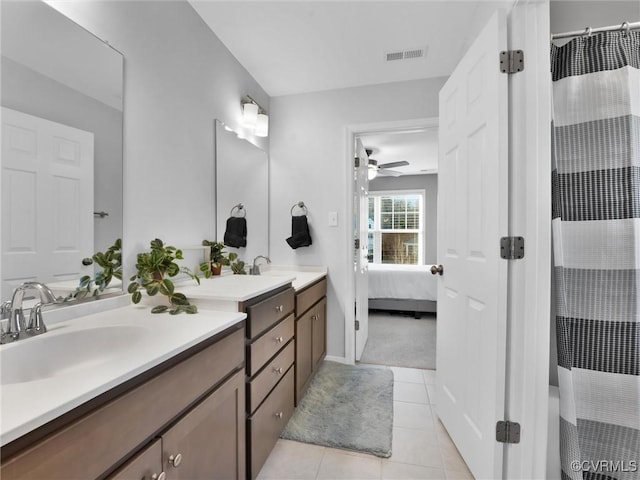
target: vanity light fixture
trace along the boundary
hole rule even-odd
[[[244,126],[249,127],[253,127],[256,125],[259,108],[257,104],[253,103],[244,103],[243,108],[243,117],[242,121]]]
[[[246,98],[242,103],[242,122],[244,126],[252,130],[255,136],[262,137],[268,136],[268,116],[266,112],[253,98],[246,94]]]
[[[263,113],[257,114],[257,120],[255,130],[255,135],[259,137],[268,137],[268,127],[269,119],[267,115]]]

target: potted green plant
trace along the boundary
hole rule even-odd
[[[136,266],[137,273],[129,278],[131,282],[128,287],[128,291],[134,304],[138,304],[142,298],[142,291],[146,291],[147,295],[154,296],[159,293],[167,297],[170,305],[157,305],[152,308],[151,313],[162,313],[167,311],[171,314],[185,313],[192,314],[197,313],[197,306],[191,304],[184,294],[175,291],[175,287],[172,278],[181,273],[193,279],[199,284],[200,280],[198,276],[192,273],[189,268],[179,266],[175,261],[183,259],[182,251],[172,246],[167,246],[159,239],[155,239],[150,242],[150,251],[138,254]]]
[[[225,264],[225,259],[224,252],[225,246],[222,242],[218,242],[206,240],[203,240],[202,245],[210,247],[210,257],[209,262],[204,262],[200,264],[200,269],[208,279],[211,275],[221,275],[222,266]]]
[[[97,272],[94,277],[87,275],[80,278],[79,284],[74,293],[69,294],[63,301],[79,300],[90,294],[94,297],[98,297],[109,285],[114,278],[122,280],[122,246],[121,239],[118,238],[105,252],[97,252],[92,256],[92,260],[103,270]]]

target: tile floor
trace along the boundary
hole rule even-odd
[[[357,480],[376,479],[417,480],[428,479],[457,480],[474,479],[435,413],[435,371],[395,367],[391,367],[394,373],[394,415],[392,449],[392,457],[385,459],[370,455],[279,439],[277,443],[258,476],[258,480]]]

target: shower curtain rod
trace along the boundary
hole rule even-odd
[[[583,30],[556,34],[552,34],[552,40],[568,38],[582,36],[589,36],[592,34],[601,32],[614,31],[618,30],[623,31],[628,31],[633,30],[640,29],[640,22],[636,22],[632,23],[625,22],[621,25],[617,25],[604,27],[594,28],[588,27]]]

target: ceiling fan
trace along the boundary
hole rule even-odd
[[[377,160],[370,158],[370,156],[374,151],[371,149],[365,149],[368,157],[368,169],[369,167],[368,176],[369,180],[374,179],[378,174],[382,176],[390,176],[397,177],[403,174],[401,172],[389,169],[397,167],[410,165],[408,161],[401,161],[391,162],[383,164],[378,164]]]

